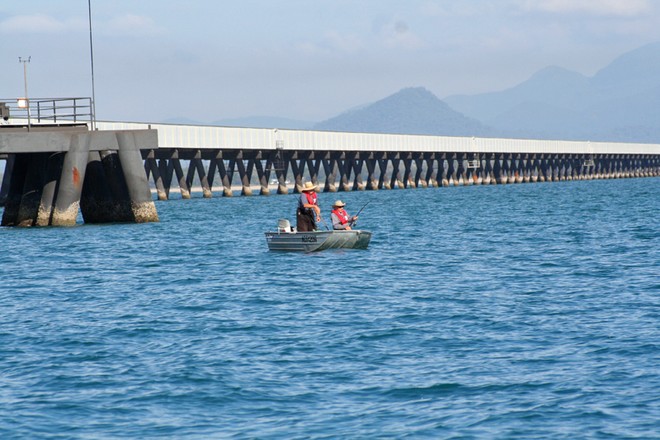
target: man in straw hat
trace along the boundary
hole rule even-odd
[[[351,216],[346,212],[344,208],[346,204],[340,200],[334,201],[333,208],[331,214],[332,222],[334,230],[352,230],[351,226],[357,221],[358,217],[356,216]]]
[[[317,185],[311,182],[306,182],[302,187],[302,192],[298,202],[297,217],[297,232],[306,232],[316,230],[316,222],[319,222],[321,219],[320,215],[321,211],[318,205],[318,197],[316,191]]]

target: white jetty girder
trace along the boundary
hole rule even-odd
[[[563,154],[660,154],[660,144],[547,140],[486,138],[391,134],[337,132],[327,131],[229,127],[139,123],[125,122],[98,122],[97,126],[100,130],[153,129],[158,130],[159,148],[198,149],[220,148],[227,149],[272,149],[326,151],[443,152],[486,153]]]

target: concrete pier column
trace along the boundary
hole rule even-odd
[[[80,209],[85,223],[108,223],[113,222],[117,213],[120,209],[116,205],[106,173],[101,153],[97,151],[91,151],[88,156],[88,160],[83,188],[80,200]],[[107,151],[103,154],[107,157]],[[119,177],[123,180],[123,175]],[[128,213],[124,215],[128,218]],[[127,197],[127,191],[124,196]]]
[[[567,180],[567,170],[568,166],[566,156],[562,156],[558,158],[558,171],[559,181],[563,181]]]
[[[653,177],[658,176],[658,170],[659,172],[658,166],[658,162],[659,162],[657,158],[650,157],[646,160],[648,160],[649,173],[649,177]]]
[[[146,176],[142,167],[142,161],[140,152],[136,144],[134,135],[130,133],[126,133],[118,132],[117,137],[119,148],[118,153],[128,190],[132,212],[136,222],[140,223],[149,222],[155,222],[159,221],[157,212],[154,201],[153,201]]]
[[[602,177],[603,168],[602,157],[598,156],[594,156],[594,165],[589,172],[590,176],[589,179],[601,179]]]
[[[438,161],[435,154],[433,152],[429,158],[428,157],[427,163],[427,167],[426,180],[429,187],[436,188],[438,187],[437,170],[438,172],[437,165]]]
[[[223,160],[219,162],[219,170],[221,173],[221,178],[223,189],[223,197],[233,197],[232,183],[234,175],[235,163],[235,159],[229,159],[226,168]]]
[[[604,174],[606,179],[611,179],[612,177],[613,163],[612,156],[608,155],[603,159],[604,163]]]
[[[448,166],[449,168],[448,162],[446,159],[446,155],[443,154],[438,161],[438,174],[441,187],[449,187],[448,178]]]
[[[546,163],[545,158],[541,154],[536,160],[535,162],[536,166],[537,178],[537,182],[545,182],[545,171]]]
[[[105,217],[101,217],[97,222],[103,223],[116,222],[132,222],[133,218],[128,187],[128,183],[125,178],[123,168],[117,151],[100,151],[101,162],[104,173],[94,179],[100,181],[98,184],[105,186],[111,195],[109,206],[102,206]],[[82,207],[87,205],[81,204],[81,209],[85,222],[92,222],[88,219],[89,210]],[[83,196],[80,201],[88,197],[83,186]],[[96,195],[91,195],[95,199],[103,200],[103,197],[96,197]],[[86,174],[86,182],[91,181],[90,176]],[[90,167],[88,162],[87,173],[90,173]],[[95,203],[99,206],[99,201]]]
[[[611,177],[611,166],[612,164],[611,159],[611,155],[603,155],[600,159],[600,168],[601,178],[604,179],[610,179]]]
[[[506,184],[507,180],[506,172],[503,168],[503,164],[504,160],[503,155],[497,155],[495,159],[493,166],[493,175],[495,179],[495,183],[500,184]]]
[[[241,183],[241,196],[252,196],[253,192],[251,186],[251,179],[254,166],[254,161],[248,159],[246,167],[245,160],[241,151],[237,157],[235,164],[238,170],[239,176]],[[201,152],[198,151],[195,157],[191,162],[190,166],[192,167],[194,162],[199,176],[204,198],[211,198],[212,194],[207,183],[205,185],[206,178],[204,169],[202,165],[201,156]]]
[[[588,167],[584,164],[589,160],[584,157],[574,157],[571,164],[572,172],[572,176],[573,180],[587,180],[590,168],[593,169],[593,167]]]
[[[555,182],[559,181],[559,165],[557,157],[556,156],[549,159],[550,169],[551,173],[550,174],[550,181]]]
[[[421,155],[415,158],[416,170],[414,174],[414,183],[416,187],[427,188],[428,186],[428,182],[426,179],[422,179],[422,175],[424,171],[424,161]]]
[[[635,178],[641,177],[641,161],[639,157],[640,156],[633,156],[631,159],[631,167],[632,165],[631,173],[632,177],[637,177]]]
[[[270,170],[271,166],[268,160],[263,159],[260,154],[258,154],[254,163],[259,183],[259,195],[270,195],[270,191],[268,186],[270,178]],[[264,160],[266,163],[266,168],[269,172],[265,172],[264,165]],[[209,190],[211,187],[211,182],[209,182]]]
[[[152,150],[148,153],[148,157],[145,161],[145,170],[147,173],[152,175],[154,184],[155,185],[158,199],[162,201],[168,200],[168,192],[165,188],[162,175],[161,175],[159,167],[155,158],[154,150]]]
[[[16,226],[28,227],[36,225],[38,215],[41,202],[45,173],[48,155],[47,153],[27,153],[29,160],[27,167],[27,171],[23,186],[22,195],[16,221]]]
[[[463,153],[458,155],[458,165],[459,185],[469,186],[473,184],[473,181],[471,177],[471,170],[468,165],[467,155]]]
[[[511,156],[508,154],[503,154],[501,161],[500,178],[498,183],[503,184],[514,183],[513,178],[510,181],[510,177],[512,177],[511,163],[510,165],[511,160]]]
[[[363,191],[366,189],[366,183],[363,181],[362,176],[364,165],[364,159],[357,158],[356,155],[351,155],[349,166],[352,168],[354,177],[353,180],[352,190]]]
[[[618,179],[622,177],[622,169],[621,160],[620,158],[617,154],[613,159],[613,173],[612,171],[613,178]]]
[[[483,164],[484,169],[482,181],[483,186],[484,185],[488,185],[492,183],[492,177],[493,161],[492,157],[489,155],[485,157],[483,161],[484,165]]]
[[[457,176],[456,165],[456,157],[457,156],[453,155],[447,158],[447,164],[448,186],[457,186],[458,184],[457,180],[458,180]]]
[[[515,167],[513,173],[515,183],[523,183],[524,179],[524,167],[522,158],[519,156],[512,160],[512,162]]]
[[[522,173],[522,182],[525,183],[529,183],[531,180],[531,160],[527,154],[526,156],[521,159],[521,168],[520,166]]]
[[[276,193],[279,194],[288,194],[289,190],[286,183],[286,178],[288,171],[288,162],[286,162],[284,168],[280,168],[276,169],[277,190]]]
[[[1,226],[17,226],[18,213],[23,193],[23,189],[27,172],[29,161],[27,154],[12,154],[12,168],[9,174],[5,171],[8,182],[6,182],[6,196]]]
[[[169,196],[174,173],[174,167],[171,159],[167,159],[163,158],[158,160],[158,169],[162,180],[163,186],[167,199],[169,199]],[[215,160],[211,160],[209,168],[212,172],[210,171],[211,176],[214,176],[216,164]]]
[[[84,182],[89,152],[89,147],[91,139],[89,134],[77,134],[71,136],[69,149],[64,158],[55,204],[52,215],[51,225],[56,226],[75,226],[80,206],[80,199]]]
[[[375,175],[375,170],[378,160],[373,157],[373,155],[364,161],[365,162],[367,169],[366,186],[365,190],[378,190],[378,180]]]
[[[398,156],[391,159],[392,171],[392,173],[389,180],[389,188],[387,189],[393,189],[397,187],[400,177],[399,168],[400,164],[400,160]]]
[[[35,225],[40,226],[49,226],[51,222],[59,179],[62,173],[62,169],[65,153],[53,153],[48,154],[45,175],[45,179],[43,186],[41,201]]]
[[[506,154],[507,158],[505,159],[508,178],[507,183],[512,184],[517,182],[518,173],[517,164],[517,159],[511,154]]]
[[[189,185],[188,187],[186,176],[185,177],[183,171],[178,154],[178,151],[174,151],[170,160],[172,166],[178,182],[182,199],[191,199],[191,191]],[[219,161],[219,165],[223,165],[221,168],[224,172],[224,167],[223,161],[221,158]],[[224,185],[224,176],[221,175],[223,183]]]
[[[265,172],[264,168],[263,159],[257,158],[259,159],[255,161],[255,165],[257,172],[259,180],[259,194],[265,196],[270,195],[269,183],[270,177],[270,171],[271,165],[267,159],[266,162],[266,168],[269,172]],[[210,188],[210,181],[209,186]]]
[[[5,162],[5,167],[3,177],[0,188],[0,206],[4,206],[6,202],[9,192],[9,188],[12,171],[15,158],[16,154],[9,154]]]
[[[456,172],[457,178],[456,185],[461,186],[465,186],[472,183],[468,182],[466,157],[464,153],[460,153],[456,155]]]
[[[530,182],[534,183],[538,181],[539,167],[539,163],[538,159],[536,155],[532,155],[529,162],[529,170]]]
[[[624,156],[620,159],[621,167],[620,178],[627,178],[628,176],[628,172],[629,168],[628,163],[626,156]]]
[[[600,178],[599,174],[600,172],[600,163],[598,158],[592,155],[587,159],[591,159],[591,166],[586,168],[583,173],[585,180],[589,180],[596,179]]]
[[[568,181],[577,180],[577,175],[576,166],[578,162],[578,161],[574,156],[570,155],[566,160],[567,166],[566,180]]]
[[[213,197],[208,176],[201,160],[201,151],[197,150],[194,157],[189,161],[186,179],[186,184],[191,192],[195,181],[195,176],[199,177],[199,183],[201,187],[204,198],[211,198]],[[244,170],[242,167],[242,161],[239,161],[241,166],[239,166],[239,172],[242,178],[244,174]]]
[[[349,182],[350,178],[351,169],[352,167],[348,164],[349,160],[347,157],[344,161],[339,161],[338,165],[339,175],[339,191],[347,192],[351,191],[351,186]]]
[[[246,196],[252,196],[253,194],[252,188],[248,185],[243,184],[242,187],[241,191],[241,195]],[[206,192],[205,191],[204,195],[205,198],[209,198],[212,196],[208,196]]]

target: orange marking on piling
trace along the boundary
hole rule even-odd
[[[78,186],[80,182],[80,173],[77,167],[73,167],[73,184],[76,186]]]

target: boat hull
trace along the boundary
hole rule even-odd
[[[314,252],[329,249],[367,249],[372,235],[370,231],[358,230],[352,230],[348,231],[340,230],[332,231],[292,232],[266,232],[265,235],[269,250],[276,251],[285,251]]]

